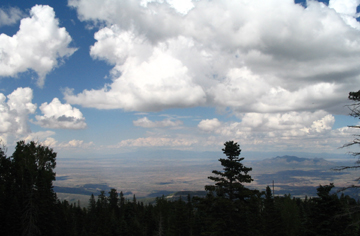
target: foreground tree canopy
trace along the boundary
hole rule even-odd
[[[78,204],[58,200],[54,192],[52,183],[55,179],[56,153],[51,149],[33,142],[27,143],[19,141],[12,156],[6,157],[4,148],[0,148],[0,236],[25,235],[84,236],[145,236],[164,235],[168,236],[201,235],[224,236],[228,235],[289,236],[341,235],[352,236],[360,235],[360,213],[352,210],[360,207],[360,202],[345,195],[330,194],[335,185],[320,185],[317,190],[318,197],[301,199],[292,197],[288,195],[274,197],[269,187],[263,192],[245,186],[253,180],[249,174],[252,169],[241,164],[244,158],[238,158],[241,152],[240,147],[236,142],[230,141],[225,143],[223,151],[226,157],[218,159],[223,167],[222,171],[214,170],[209,178],[215,184],[205,186],[207,193],[206,197],[201,198],[188,195],[187,199],[168,200],[164,197],[156,198],[152,204],[146,204],[136,199],[134,194],[133,199],[125,199],[123,193],[112,188],[107,194],[102,190],[96,199],[94,195],[89,198],[88,206],[83,208]]]
[[[55,179],[56,153],[51,149],[33,142],[27,143],[21,141],[17,143],[13,156],[7,158],[3,149],[0,153],[0,177],[1,225],[0,235],[11,235],[4,232],[11,232],[12,235],[38,235],[41,233],[44,235],[51,235],[53,230],[52,223],[55,219],[55,213],[56,195],[53,190],[53,182]]]

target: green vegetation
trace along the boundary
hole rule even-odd
[[[96,197],[92,194],[86,207],[81,208],[79,204],[70,204],[67,200],[62,201],[58,200],[53,190],[52,183],[55,179],[56,154],[53,150],[33,142],[27,143],[20,141],[11,157],[5,157],[4,148],[0,148],[0,235],[62,235],[71,236],[144,235],[166,235],[170,236],[185,235],[285,235],[303,236],[322,235],[360,235],[360,213],[354,210],[360,206],[360,202],[343,194],[339,197],[335,194],[330,193],[334,185],[320,185],[317,189],[317,197],[303,200],[286,195],[282,197],[274,197],[269,187],[263,192],[245,187],[244,183],[250,183],[252,179],[249,173],[252,169],[244,166],[241,162],[244,158],[239,158],[241,150],[238,144],[232,141],[226,142],[223,151],[226,157],[219,159],[224,169],[220,171],[214,170],[209,179],[214,180],[214,185],[205,185],[206,197],[191,197],[189,193],[184,200],[181,196],[175,200],[169,200],[164,197],[157,197],[154,204],[139,202],[134,195],[131,200],[125,199],[122,192],[118,193],[116,189],[111,189],[107,194],[104,190]]]

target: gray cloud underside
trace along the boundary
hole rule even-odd
[[[24,15],[24,13],[19,9],[15,7],[11,7],[7,8],[0,8],[0,27],[6,25],[12,25],[18,22]]]
[[[64,116],[56,117],[48,117],[45,119],[39,119],[35,124],[39,125],[45,128],[64,129],[82,129],[86,128],[85,118],[79,119],[74,117],[70,117],[63,115]]]

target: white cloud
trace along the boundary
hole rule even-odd
[[[111,147],[113,148],[128,147],[189,147],[197,143],[198,141],[194,139],[185,138],[169,137],[166,136],[162,137],[150,137],[134,139],[130,139],[121,141],[120,143],[114,146]]]
[[[198,128],[199,128],[204,131],[211,131],[213,132],[217,130],[223,124],[216,118],[212,119],[207,119],[200,121],[199,125],[198,123]]]
[[[72,148],[80,148],[87,149],[95,147],[93,142],[89,142],[87,143],[82,140],[72,140],[68,142],[64,142],[56,145],[58,146],[56,147],[63,148],[67,148],[65,149]]]
[[[19,9],[15,7],[12,7],[8,8],[0,8],[0,27],[6,25],[11,25],[17,23],[23,16],[23,12]]]
[[[328,131],[330,131],[335,121],[334,117],[331,115],[326,115],[326,116],[322,118],[319,120],[313,121],[313,122],[310,127],[305,127],[303,130],[308,134],[316,133],[320,133]]]
[[[180,13],[185,14],[187,14],[192,8],[193,10],[194,5],[192,1],[193,0],[167,0],[167,1],[170,5],[173,8]]]
[[[179,21],[183,16],[180,14],[174,14],[175,12],[167,2],[162,2],[158,1],[154,2],[148,2],[146,9],[141,1],[125,0],[121,1],[105,0],[88,0],[84,1],[72,0],[68,0],[68,6],[76,8],[80,20],[92,22],[96,25],[103,25],[105,24],[109,26],[115,24],[125,31],[135,30],[140,35],[145,35],[151,42],[155,42],[160,38],[177,35],[181,27],[179,27]]]
[[[212,142],[219,142],[219,140],[235,140],[242,144],[246,145],[249,150],[258,148],[260,143],[263,149],[274,150],[280,146],[299,151],[304,151],[303,148],[307,146],[316,150],[324,149],[324,145],[328,146],[329,150],[335,150],[340,146],[339,141],[345,142],[350,137],[348,132],[338,130],[331,130],[336,118],[324,111],[318,111],[316,112],[300,112],[278,113],[249,113],[243,114],[241,122],[219,122],[216,118],[211,120],[201,120],[198,126],[201,130],[213,133],[215,137]]]
[[[45,141],[46,145],[50,144],[49,140],[51,140],[55,141],[54,139],[49,136],[51,136],[55,135],[55,132],[51,131],[38,131],[40,132],[36,132],[30,133],[27,135],[21,138],[21,139],[27,141],[25,142],[34,141],[40,141],[47,140],[49,141]]]
[[[329,3],[329,7],[334,9],[337,12],[343,14],[349,15],[355,17],[357,16],[357,6],[359,6],[360,5],[360,1],[358,0],[330,0]]]
[[[202,106],[213,106],[219,108],[230,108],[236,112],[297,112],[322,110],[343,114],[347,112],[343,107],[346,102],[346,94],[353,89],[353,85],[360,82],[360,32],[343,20],[344,13],[355,21],[356,3],[345,1],[345,7],[340,7],[336,1],[331,1],[330,7],[315,1],[309,1],[306,9],[290,0],[248,1],[192,1],[194,7],[185,15],[174,13],[171,1],[143,1],[142,5],[133,1],[70,0],[68,4],[76,9],[81,20],[106,25],[95,34],[96,43],[92,46],[90,52],[93,58],[106,61],[114,66],[112,71],[113,81],[101,89],[86,90],[75,95],[68,89],[64,96],[68,103],[101,109],[123,109],[127,111],[156,111],[171,108]]]
[[[0,34],[0,76],[15,76],[19,73],[24,72],[30,69],[34,70],[38,76],[37,84],[41,87],[44,85],[46,75],[54,68],[58,65],[61,60],[72,55],[76,49],[68,47],[72,39],[65,28],[59,28],[59,23],[55,16],[54,9],[48,6],[36,5],[30,11],[30,17],[21,20],[19,31],[11,37],[4,34]]]
[[[206,98],[203,89],[195,83],[189,74],[188,68],[176,56],[181,50],[186,48],[191,42],[184,38],[175,39],[168,42],[159,44],[153,48],[151,44],[146,40],[131,33],[120,31],[117,26],[100,30],[95,37],[99,40],[91,49],[91,56],[98,58],[105,58],[111,63],[116,65],[113,70],[114,80],[111,85],[106,85],[103,89],[97,90],[85,90],[78,95],[74,95],[68,91],[64,94],[67,102],[88,107],[95,107],[101,109],[109,109],[120,108],[130,111],[157,111],[169,108],[191,107],[203,104]],[[116,75],[121,73],[121,77]]]
[[[324,111],[317,111],[312,113],[310,112],[300,112],[278,113],[267,113],[263,114],[259,113],[248,113],[243,115],[241,123],[241,126],[247,129],[250,129],[254,131],[265,132],[273,131],[275,130],[284,131],[289,134],[291,133],[301,135],[307,134],[312,130],[315,132],[320,132],[328,130],[331,130],[333,124],[335,120],[333,116]]]
[[[174,121],[173,121],[170,119],[165,119],[161,121],[152,121],[147,118],[148,117],[144,117],[132,122],[136,126],[138,126],[146,128],[154,128],[171,127],[175,127],[179,126],[183,124],[183,122],[178,120]]]
[[[86,128],[86,124],[85,119],[79,109],[75,108],[68,104],[62,104],[58,98],[54,98],[51,103],[43,103],[40,107],[41,112],[45,115],[41,116],[35,116],[37,122],[33,122],[39,125],[46,128],[61,129],[82,129]]]
[[[147,4],[153,2],[162,3],[167,2],[168,4],[178,12],[182,14],[187,14],[194,6],[192,0],[165,0],[167,1],[161,0],[141,0],[140,5],[146,7],[149,5]]]
[[[0,92],[0,141],[7,145],[12,145],[16,140],[35,141],[41,142],[44,145],[50,146],[53,148],[73,148],[77,147],[82,148],[91,148],[95,145],[91,142],[87,143],[81,140],[74,140],[67,142],[59,142],[50,136],[55,136],[55,132],[47,130],[48,131],[31,132],[29,125],[29,115],[35,113],[37,105],[32,103],[33,95],[32,89],[27,87],[23,88],[19,87],[10,94],[6,96]],[[70,129],[83,128],[86,126],[82,113],[77,109],[72,107],[68,104],[61,104],[59,100],[56,97],[50,104],[44,103],[40,106],[40,110],[43,112],[44,116],[36,116],[38,123],[47,128],[72,128]]]
[[[37,105],[32,103],[33,94],[32,89],[28,88],[18,88],[7,96],[7,100],[4,94],[0,93],[0,133],[4,138],[8,135],[23,135],[31,132],[29,126],[28,122],[28,118],[29,114],[35,113]]]
[[[96,145],[92,142],[87,142],[87,143],[82,140],[75,140],[60,142],[55,139],[55,138],[49,136],[51,136],[55,134],[55,133],[51,131],[48,131],[44,132],[39,132],[31,134],[24,140],[29,141],[34,140],[38,140],[40,141],[42,145],[48,146],[54,149],[57,149],[54,151],[62,150],[67,149],[65,150],[82,149],[93,149]]]
[[[45,141],[41,142],[43,144],[41,145],[47,146],[53,148],[55,145],[56,147],[57,142],[54,138],[50,137],[47,137]]]
[[[360,4],[360,0],[330,0],[329,3],[329,7],[334,9],[335,11],[339,13],[345,22],[349,25],[357,29],[360,29],[360,25],[355,18],[359,17],[359,15],[357,12],[357,8]]]

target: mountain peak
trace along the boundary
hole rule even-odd
[[[270,158],[276,160],[285,160],[287,162],[303,162],[308,160],[312,160],[308,158],[301,158],[296,156],[292,156],[286,155],[284,156],[278,156],[274,158]]]

